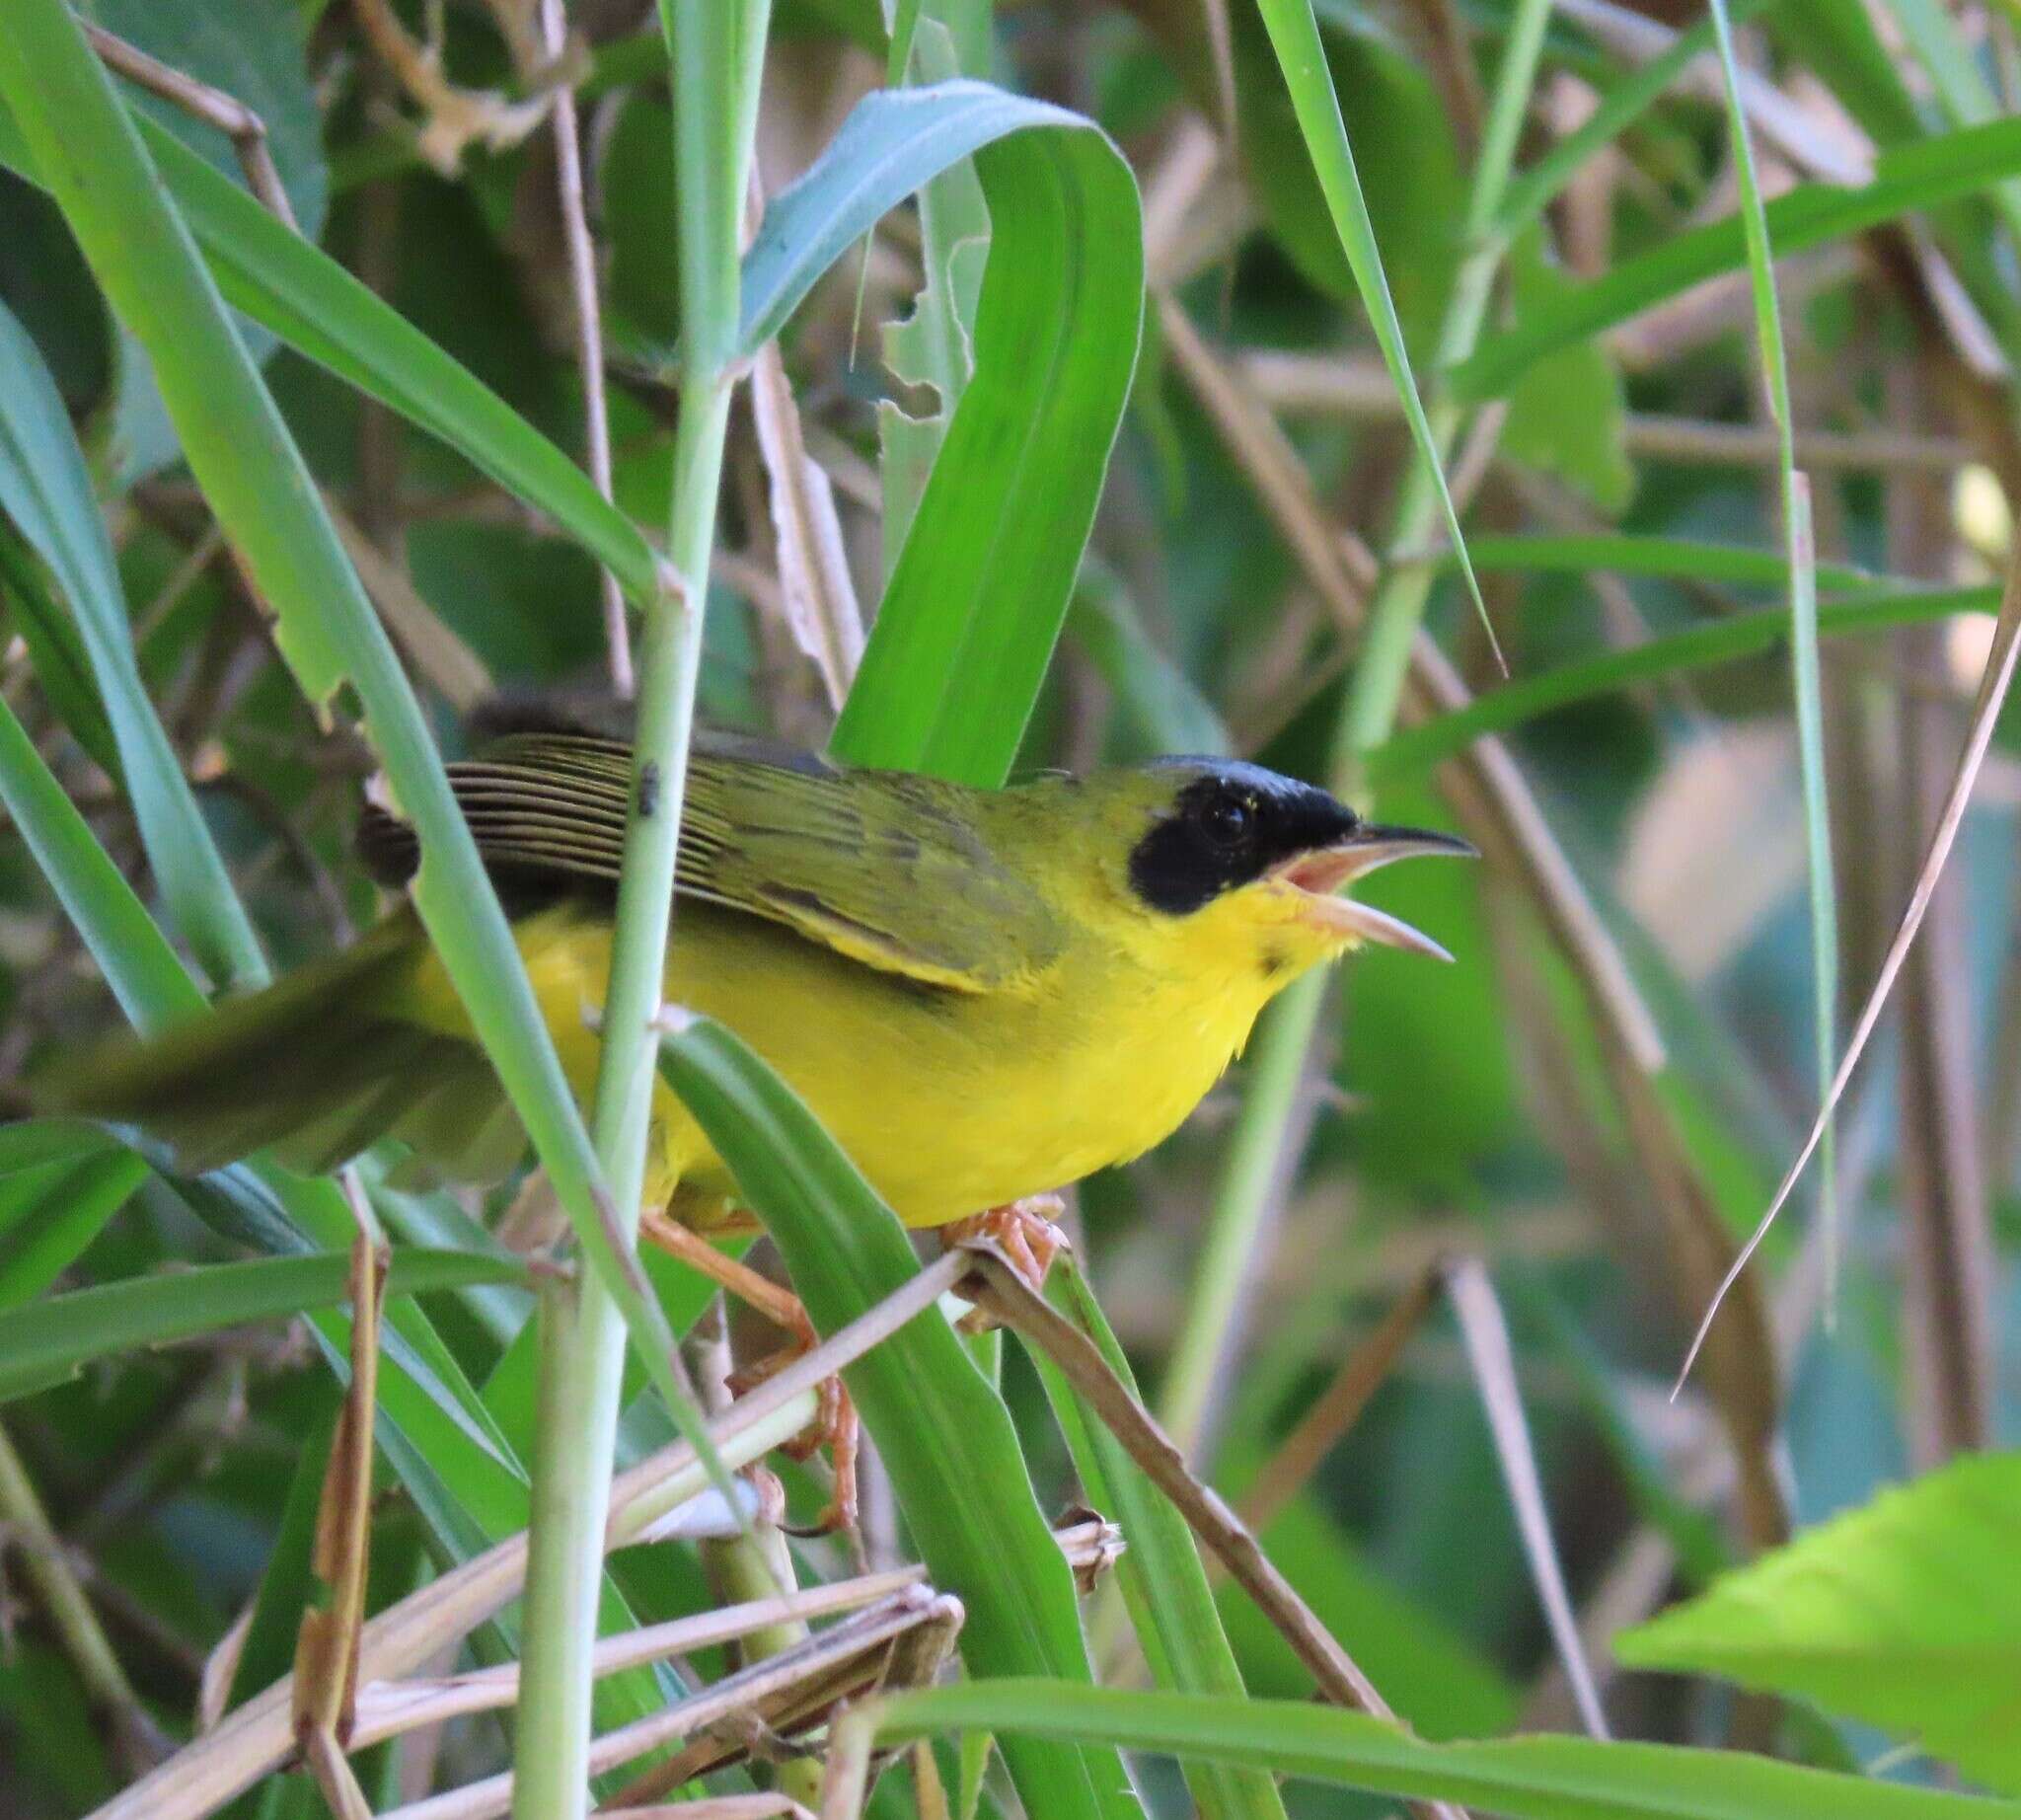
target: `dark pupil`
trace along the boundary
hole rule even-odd
[[[1249,813],[1243,802],[1224,798],[1211,803],[1205,809],[1204,826],[1209,838],[1218,846],[1231,847],[1240,844],[1249,832]]]

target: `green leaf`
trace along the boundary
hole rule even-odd
[[[1243,1696],[1245,1690],[1191,1531],[1179,1513],[1042,1352],[1029,1348],[1088,1502],[1121,1525],[1126,1547],[1116,1567],[1130,1616],[1160,1685],[1181,1692]],[[1189,1770],[1188,1782],[1205,1820],[1249,1815],[1282,1818],[1285,1807],[1272,1777],[1212,1765]],[[1049,1298],[1092,1339],[1119,1380],[1135,1395],[1137,1387],[1125,1355],[1072,1254],[1057,1260],[1048,1283]]]
[[[1444,523],[1483,627],[1489,627],[1487,610],[1466,552],[1464,536],[1446,480],[1439,447],[1412,374],[1402,332],[1379,253],[1373,225],[1310,0],[1259,0],[1259,7],[1282,69],[1314,169],[1419,455],[1436,493]]]
[[[36,1298],[82,1253],[104,1225],[131,1195],[148,1173],[144,1161],[116,1148],[97,1155],[79,1157],[12,1174],[0,1180],[0,1311]]]
[[[648,600],[657,584],[655,558],[648,542],[632,522],[603,499],[585,472],[473,375],[319,249],[275,220],[257,200],[150,119],[137,121],[148,152],[209,265],[224,299],[301,352],[464,454],[477,468],[546,514],[613,570],[634,600]],[[17,120],[0,107],[0,162],[44,188],[45,177]]]
[[[1764,220],[1780,259],[1985,189],[2021,172],[2021,119],[2010,118],[1889,149],[1877,160],[1873,182],[1855,189],[1818,182],[1797,186],[1766,204]],[[1748,257],[1739,213],[1676,236],[1569,292],[1558,302],[1492,339],[1451,372],[1456,395],[1473,403],[1506,393],[1524,370],[1542,355],[1593,336],[1708,278],[1742,267]]]
[[[956,78],[920,88],[875,91],[859,102],[809,170],[770,203],[744,260],[739,347],[747,357],[780,333],[815,284],[884,214],[977,150],[1010,134],[1038,128],[1101,138],[1089,120],[1069,111],[977,81]]]
[[[204,1266],[76,1291],[0,1314],[0,1401],[13,1400],[70,1376],[92,1361],[128,1350],[154,1346],[252,1322],[292,1317],[308,1309],[344,1300],[348,1291],[349,1252],[334,1252]],[[470,1284],[527,1281],[523,1263],[484,1253],[395,1250],[388,1284],[388,1295],[412,1295]]]
[[[0,304],[0,509],[5,511],[58,580],[76,622],[113,735],[144,847],[169,919],[219,985],[258,985],[268,977],[260,948],[139,675],[116,562],[67,412],[34,342],[12,314]]]
[[[1617,518],[1633,496],[1637,477],[1624,449],[1625,409],[1620,375],[1605,349],[1592,341],[1564,347],[1531,366],[1512,390],[1499,447],[1502,455],[1560,479],[1584,493],[1607,515]],[[1512,294],[1518,314],[1545,308],[1573,288],[1572,281],[1544,258],[1536,235],[1525,235],[1512,245],[1508,261]],[[1477,568],[1484,568],[1476,541],[1470,552]]]
[[[322,145],[322,117],[307,68],[305,28],[263,5],[218,7],[213,0],[95,0],[90,10],[95,23],[167,65],[241,101],[261,118],[269,155],[301,233],[312,243],[321,236],[330,186]],[[111,421],[111,453],[122,487],[156,472],[179,458],[180,447],[144,350],[123,324],[116,326],[117,388]],[[135,83],[122,84],[128,104],[212,166],[227,183],[243,182],[237,151],[223,130]],[[245,325],[248,351],[264,363],[276,344],[271,335]]]
[[[44,1117],[21,1121],[0,1127],[0,1181],[16,1174],[57,1163],[68,1163],[116,1152],[121,1146],[99,1126],[87,1120],[63,1117]]]
[[[887,1469],[934,1586],[960,1597],[967,1612],[959,1646],[971,1674],[1039,1673],[1092,1691],[1071,1573],[1037,1506],[1008,1411],[937,1309],[930,1309],[848,1368],[844,1375]],[[831,1334],[905,1284],[920,1268],[903,1230],[851,1162],[768,1065],[722,1024],[699,1019],[663,1043],[661,1073],[731,1169],[743,1198],[764,1220],[820,1333]],[[1009,1741],[1004,1753],[1027,1811],[1053,1820],[1139,1814],[1123,1765],[1105,1748],[1077,1749]]]
[[[1887,1489],[1872,1503],[1814,1528],[1783,1548],[1722,1577],[1705,1594],[1615,1636],[1615,1652],[1626,1665],[1721,1675],[1745,1686],[1809,1699],[1834,1713],[1870,1722],[1955,1764],[1966,1777],[2001,1791],[2021,1792],[2021,1712],[2013,1694],[2021,1679],[2021,1584],[2012,1571],[2015,1536],[2021,1533],[2021,1453],[1965,1456],[1909,1484]]]
[[[0,92],[114,309],[149,348],[192,472],[253,581],[277,613],[277,642],[307,698],[320,707],[347,682],[355,689],[370,739],[420,841],[422,859],[411,894],[485,1047],[550,1176],[588,1261],[623,1308],[633,1338],[675,1417],[698,1424],[671,1370],[672,1337],[630,1253],[611,1240],[608,1195],[581,1116],[534,1000],[510,931],[452,794],[416,698],[322,506],[313,479],[237,337],[187,229],[70,12],[57,0],[21,0],[0,10]],[[233,186],[191,185],[226,210],[255,205]],[[303,243],[263,219],[282,238],[289,261],[322,261]],[[156,145],[172,170],[187,150],[165,136]]]
[[[1062,1686],[1024,1681],[953,1686],[892,1697],[874,1708],[877,1737],[894,1742],[958,1727],[983,1726],[1243,1765],[1394,1796],[1452,1800],[1517,1820],[2012,1820],[2021,1803],[1985,1800],[1822,1772],[1743,1753],[1543,1735],[1478,1743],[1428,1744],[1384,1721],[1329,1706]]]
[[[1510,182],[1495,215],[1496,231],[1511,239],[1539,217],[1592,156],[1612,142],[1670,89],[1685,66],[1713,45],[1713,21],[1708,17],[1678,36],[1669,47],[1608,87],[1590,116],[1554,144],[1532,166]],[[1738,0],[1726,10],[1736,25],[1761,12],[1770,0]]]
[[[1485,571],[1577,572],[1596,570],[1731,585],[1787,588],[1790,570],[1784,554],[1698,539],[1637,533],[1610,533],[1587,535],[1478,535],[1470,544],[1477,568]],[[1814,570],[1820,587],[1870,590],[1888,578],[1856,567],[1840,564],[1819,564]],[[1906,580],[1892,583],[1906,592],[1919,585]],[[1940,597],[1936,590],[1926,590],[1932,599]]]
[[[98,964],[131,1024],[151,1034],[206,1009],[204,1000],[116,868],[110,861],[4,700],[0,700],[0,796],[31,852]]]
[[[1515,681],[1477,696],[1465,709],[1434,718],[1397,733],[1369,755],[1369,775],[1380,786],[1414,774],[1459,751],[1480,736],[1510,730],[1552,710],[1639,683],[1682,674],[1773,649],[1790,637],[1790,615],[1779,609],[1737,615]],[[1864,635],[1896,626],[1932,623],[1966,612],[1988,614],[1998,611],[1998,589],[1920,590],[1842,602],[1818,608],[1820,637]]]
[[[838,756],[984,784],[1000,783],[1011,764],[1059,633],[1130,388],[1140,338],[1143,298],[1142,223],[1131,170],[1103,133],[1071,115],[1053,115],[1054,123],[978,143],[973,159],[989,206],[992,240],[975,321],[974,372],[963,392],[887,587],[833,743]],[[960,91],[952,106],[985,108],[979,85],[948,84],[907,98]]]
[[[21,636],[41,693],[84,750],[116,783],[123,785],[123,770],[113,735],[92,675],[90,661],[72,616],[55,598],[45,573],[30,547],[8,527],[0,524],[0,601],[12,602],[14,630]]]

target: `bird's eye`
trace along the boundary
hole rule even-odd
[[[1241,799],[1223,796],[1207,803],[1201,812],[1201,826],[1208,839],[1217,847],[1231,849],[1238,847],[1246,841],[1251,831],[1252,817],[1249,805]]]

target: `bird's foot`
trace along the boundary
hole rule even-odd
[[[1056,1254],[1072,1246],[1055,1218],[1064,1212],[1064,1203],[1059,1195],[1048,1193],[1026,1197],[948,1224],[940,1230],[945,1250],[982,1242],[993,1246],[1035,1293],[1041,1293]],[[973,1310],[960,1324],[965,1332],[986,1332],[994,1323],[981,1310]]]
[[[815,1349],[821,1340],[800,1299],[739,1260],[725,1254],[690,1229],[654,1210],[641,1219],[641,1237],[693,1266],[767,1318],[790,1336],[787,1345],[732,1374],[727,1384],[739,1396]],[[815,1421],[782,1449],[791,1458],[802,1461],[827,1445],[834,1465],[834,1494],[816,1524],[818,1534],[855,1527],[858,1515],[857,1469],[861,1429],[855,1405],[838,1375],[820,1382]]]
[[[804,1461],[824,1447],[830,1450],[834,1479],[831,1499],[817,1519],[812,1533],[823,1534],[856,1529],[859,1514],[858,1464],[861,1446],[861,1421],[853,1401],[839,1374],[824,1378],[818,1387],[815,1420],[781,1448],[791,1459]],[[733,1373],[727,1383],[734,1394],[741,1396],[817,1347],[821,1340],[801,1303],[794,1297],[790,1312],[766,1309],[767,1316],[786,1327],[792,1337],[785,1347]]]

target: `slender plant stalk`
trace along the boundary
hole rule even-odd
[[[1731,24],[1725,0],[1712,0],[1710,12],[1722,70],[1761,368],[1775,432],[1791,613],[1792,675],[1805,804],[1808,885],[1813,947],[1815,1065],[1821,1105],[1830,1096],[1836,1046],[1838,956],[1835,893],[1825,768],[1814,544],[1807,477],[1797,471],[1792,409],[1773,271],[1772,251],[1744,110]],[[1838,1267],[1838,1233],[1834,1124],[1827,1111],[1820,1146],[1820,1215],[1826,1231],[1827,1322],[1834,1320]],[[2007,184],[1997,192],[2011,201],[2015,187]]]
[[[121,1666],[42,1506],[25,1467],[4,1429],[0,1429],[0,1517],[33,1585],[39,1595],[47,1618],[93,1703],[122,1728],[130,1744],[155,1741],[154,1728]]]
[[[1265,1016],[1250,1048],[1249,1081],[1214,1204],[1201,1266],[1160,1401],[1165,1428],[1189,1455],[1196,1449],[1211,1388],[1238,1303],[1244,1269],[1258,1242],[1294,1110],[1298,1084],[1328,992],[1325,977],[1315,974],[1288,989]],[[1473,176],[1466,217],[1467,247],[1440,331],[1436,370],[1442,374],[1469,353],[1479,338],[1504,243],[1493,231],[1534,83],[1552,0],[1520,0],[1506,44]],[[1328,780],[1343,796],[1360,794],[1364,755],[1386,740],[1395,720],[1411,648],[1436,570],[1427,564],[1390,568],[1377,589],[1332,749]],[[1443,519],[1442,490],[1430,463],[1413,462],[1398,498],[1388,549],[1417,550],[1435,535]],[[1441,463],[1453,445],[1464,413],[1442,379],[1425,413]]]
[[[626,1234],[636,1233],[645,1178],[659,1013],[707,588],[731,390],[740,296],[737,228],[751,155],[769,0],[669,0],[662,11],[677,88],[675,156],[684,361],[668,546],[675,583],[647,615],[640,665],[633,806],[620,892],[591,1132]],[[555,1820],[588,1811],[592,1675],[608,1499],[626,1337],[624,1314],[599,1281],[584,1273],[545,1297],[534,1498],[513,1812],[518,1820]]]

